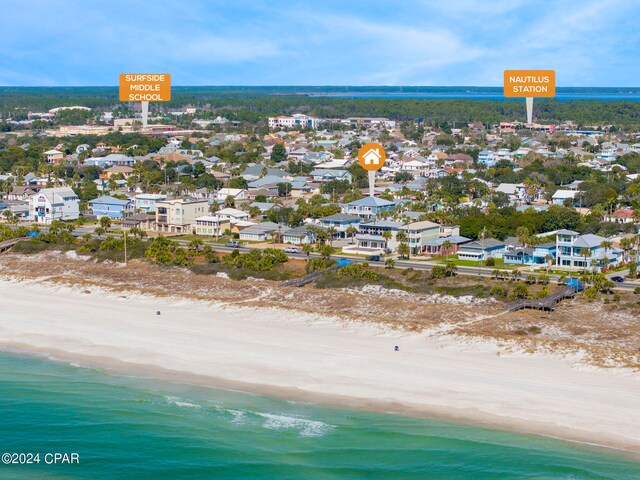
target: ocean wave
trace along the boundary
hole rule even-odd
[[[256,412],[257,415],[265,419],[262,427],[274,430],[297,430],[301,436],[308,437],[320,437],[325,435],[336,427],[320,421],[307,419],[305,418],[285,415]]]
[[[201,405],[189,402],[184,400],[179,397],[169,396],[164,396],[165,400],[170,404],[180,407],[189,408],[193,408],[198,409],[202,408]]]
[[[289,431],[294,431],[303,437],[321,437],[332,431],[335,427],[334,426],[323,422],[302,417],[282,414],[268,413],[256,411],[236,409],[225,407],[221,405],[215,405],[213,408],[222,416],[226,418],[233,423],[237,424],[258,423],[261,427],[272,430]]]

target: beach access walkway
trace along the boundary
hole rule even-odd
[[[548,311],[553,311],[557,303],[564,299],[570,298],[574,298],[576,294],[576,289],[572,287],[563,287],[563,288],[541,299],[521,299],[513,302],[507,305],[507,311],[515,311],[528,308],[529,309],[534,309]]]
[[[313,272],[303,277],[294,279],[288,280],[282,283],[283,286],[297,287],[301,287],[310,283],[314,281],[318,278],[328,273],[333,271],[337,271],[339,267],[336,265],[323,270]]]
[[[30,237],[18,237],[20,238],[16,238],[0,242],[0,253],[1,253],[9,249],[21,241],[30,239]]]

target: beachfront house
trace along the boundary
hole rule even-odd
[[[316,233],[313,229],[306,225],[304,225],[288,230],[282,234],[282,243],[297,245],[311,244],[316,242]]]
[[[514,248],[506,250],[503,255],[504,263],[506,264],[523,265],[542,265],[555,262],[556,252],[556,244],[552,242],[530,247],[514,246]]]
[[[418,222],[409,223],[399,228],[407,234],[408,240],[408,244],[410,248],[410,253],[414,255],[421,253],[425,250],[426,244],[427,242],[438,238],[440,234],[440,225],[429,221],[420,221]]]
[[[440,237],[433,239],[426,240],[423,245],[422,253],[428,256],[455,255],[464,244],[469,243],[471,239],[456,234],[445,237]]]
[[[192,233],[198,235],[205,235],[218,237],[224,235],[224,231],[230,230],[231,224],[228,218],[223,218],[218,215],[206,215],[195,218],[195,223],[192,227]]]
[[[195,219],[204,215],[208,212],[209,205],[207,200],[194,200],[190,198],[167,200],[156,202],[156,231],[166,233],[189,233],[193,230],[191,226],[195,224]]]
[[[29,198],[29,216],[34,222],[47,225],[56,220],[74,220],[78,218],[80,213],[79,209],[80,199],[70,187],[58,187],[56,188],[45,188],[40,190],[37,194]]]
[[[275,236],[280,236],[286,232],[290,228],[271,222],[263,222],[248,227],[239,232],[239,239],[245,241],[260,242],[270,240]]]
[[[125,215],[133,211],[133,202],[129,199],[121,199],[108,196],[101,196],[88,202],[92,213],[99,219],[105,217],[112,219],[123,219]]]
[[[464,244],[458,251],[458,259],[463,260],[478,261],[486,261],[489,257],[496,258],[501,258],[505,251],[505,244],[498,240],[491,238],[477,241]]]
[[[592,234],[581,235],[577,232],[569,230],[560,230],[556,232],[556,266],[581,269],[589,269],[607,265],[619,263],[622,259],[623,251],[620,249],[612,247],[603,246],[603,242],[607,242],[607,238]]]

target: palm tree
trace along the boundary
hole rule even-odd
[[[584,247],[580,249],[579,254],[580,256],[584,258],[584,274],[586,274],[587,266],[587,259],[591,257],[591,250],[588,248]]]
[[[332,242],[334,238],[334,235],[337,234],[337,231],[335,227],[331,226],[327,228],[327,233],[329,236],[329,241],[331,246],[332,246]]]
[[[611,241],[605,240],[601,242],[600,247],[604,249],[604,251],[605,259],[608,260],[607,255],[608,250],[609,250],[613,247],[613,243]]]
[[[547,266],[547,274],[549,273],[549,269],[551,265],[554,260],[554,258],[552,255],[548,254],[545,255],[545,259]]]
[[[442,244],[441,247],[441,251],[444,251],[445,258],[445,262],[447,261],[449,252],[453,245],[449,240],[445,240]]]
[[[388,245],[389,241],[393,236],[391,232],[392,231],[386,230],[384,231],[383,231],[381,235],[386,241],[386,248],[388,248]],[[396,236],[396,238],[399,242],[398,236]]]
[[[516,232],[516,236],[518,241],[523,247],[527,247],[530,241],[530,237],[528,228],[526,227],[522,226],[517,228]]]
[[[346,234],[351,237],[351,244],[355,243],[354,242],[354,237],[358,230],[355,226],[351,225],[346,229]]]
[[[632,245],[633,243],[632,238],[628,237],[623,237],[620,242],[620,245],[623,250],[623,261],[627,262],[626,261],[628,252],[632,249]]]
[[[403,230],[399,230],[396,235],[396,239],[400,244],[398,247],[398,253],[402,256],[408,259],[410,254],[410,248],[407,243],[408,239],[407,233]]]

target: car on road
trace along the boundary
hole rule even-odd
[[[366,258],[367,261],[373,262],[377,262],[381,261],[381,257],[378,255],[371,255]]]
[[[282,250],[286,253],[292,253],[290,254],[300,253],[301,250],[299,248],[295,247],[287,247]]]
[[[624,278],[621,276],[612,276],[611,279],[613,282],[620,283],[624,282]]]
[[[241,246],[239,242],[234,241],[230,241],[225,244],[226,247],[235,248],[240,248]]]

